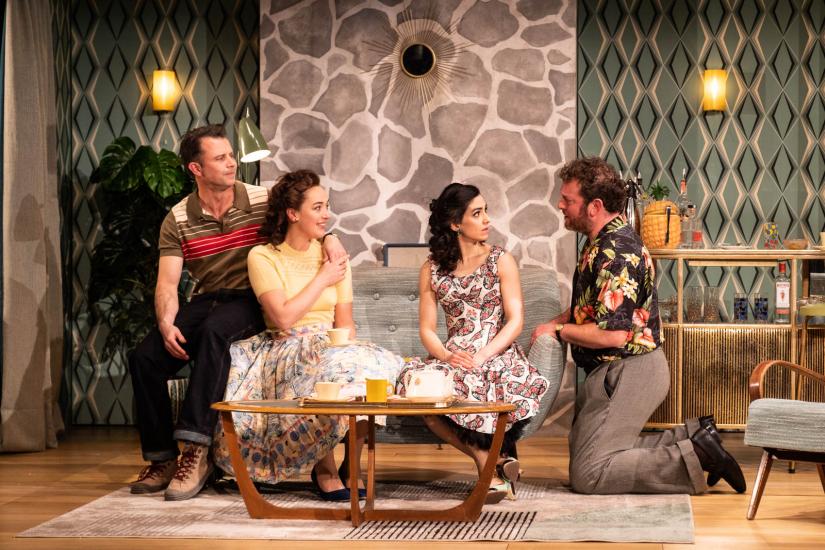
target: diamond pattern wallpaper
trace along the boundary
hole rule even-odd
[[[71,37],[69,13],[69,5],[64,2],[52,2],[52,14],[54,51],[57,131],[57,167],[61,215],[63,221],[71,218],[71,203],[70,198],[71,180],[70,176],[72,163],[71,146],[72,119],[71,104]],[[65,260],[71,257],[71,243],[72,233],[69,226],[64,225],[61,229],[61,256],[64,260],[62,267],[64,335],[68,336],[68,331],[71,325],[71,265]],[[65,337],[63,355],[66,363],[60,386],[60,402],[63,408],[61,411],[64,419],[71,418],[69,394],[71,370],[68,360],[71,356],[71,338]]]
[[[816,242],[825,226],[825,207],[822,194],[825,171],[825,2],[814,0],[579,0],[577,68],[578,87],[577,128],[579,155],[601,155],[626,174],[640,172],[646,182],[660,181],[669,185],[674,200],[683,167],[688,170],[688,192],[703,221],[705,247],[723,243],[758,244],[765,221],[775,221],[782,236],[806,236]],[[770,293],[772,278],[771,269],[743,268],[732,270],[701,267],[688,275],[690,283],[723,286],[728,319],[733,291]],[[702,76],[705,69],[727,70],[727,111],[702,112]],[[666,267],[659,291],[664,297],[673,292],[675,269]]]
[[[108,328],[91,318],[86,297],[92,249],[100,237],[100,205],[96,201],[95,188],[87,182],[106,146],[117,137],[128,136],[138,143],[176,150],[180,136],[190,128],[207,123],[225,123],[233,140],[234,128],[246,108],[257,118],[259,59],[258,47],[259,7],[258,0],[73,0],[53,2],[57,77],[59,158],[63,190],[65,280],[67,319],[67,362],[64,384],[68,407],[67,421],[76,424],[132,424],[132,390],[124,356],[104,363],[98,355]],[[152,70],[159,68],[174,68],[183,94],[174,113],[158,115],[152,112],[150,91]]]

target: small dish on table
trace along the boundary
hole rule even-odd
[[[428,396],[404,397],[396,395],[392,395],[387,397],[387,406],[392,407],[422,407],[445,408],[451,406],[458,401],[456,395]]]
[[[805,238],[794,238],[792,239],[785,239],[784,243],[787,249],[794,250],[803,250],[808,248],[808,240]]]
[[[365,344],[365,342],[357,340],[349,340],[338,343],[333,343],[331,342],[327,344],[327,347],[333,348],[342,347]]]

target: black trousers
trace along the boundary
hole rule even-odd
[[[175,319],[175,323],[187,341],[182,345],[192,361],[189,383],[177,426],[173,426],[171,405],[166,383],[189,362],[172,357],[166,349],[159,331],[156,326],[128,357],[137,411],[137,420],[143,457],[150,461],[161,461],[175,458],[179,453],[176,439],[209,446],[217,421],[217,412],[210,408],[212,403],[223,400],[231,361],[229,351],[230,342],[257,334],[265,328],[259,303],[251,290],[221,290],[194,297],[190,303],[182,305]]]

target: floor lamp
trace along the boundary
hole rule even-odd
[[[242,180],[246,183],[255,183],[250,181],[252,168],[251,164],[260,160],[270,155],[271,153],[260,131],[250,116],[249,108],[247,107],[244,117],[240,120],[238,128],[238,146],[240,158]]]

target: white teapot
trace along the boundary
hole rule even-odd
[[[454,379],[452,370],[443,370],[432,368],[427,368],[408,372],[405,381],[406,393],[407,397],[419,398],[422,397],[432,397],[436,398],[449,397],[454,394]]]

